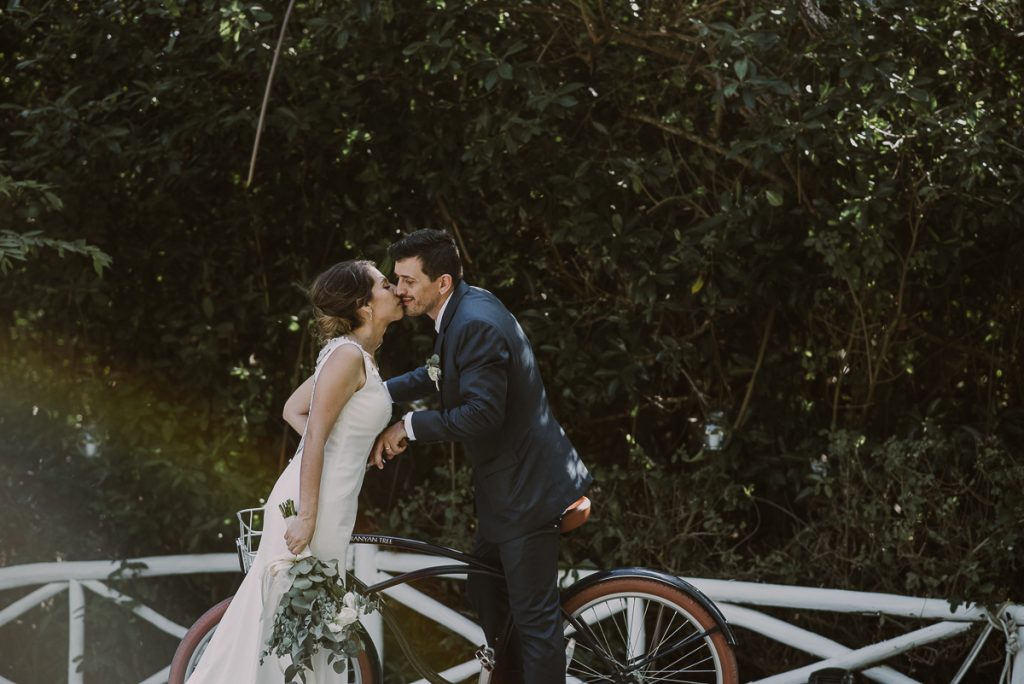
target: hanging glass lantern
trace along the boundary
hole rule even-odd
[[[81,427],[81,431],[78,437],[78,448],[80,453],[87,459],[92,459],[97,457],[102,443],[97,433],[98,431],[95,425],[87,425]]]
[[[716,410],[709,413],[705,422],[703,436],[704,448],[709,451],[719,451],[724,449],[729,437],[729,430],[727,418],[725,412]]]

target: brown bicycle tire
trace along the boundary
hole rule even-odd
[[[709,630],[716,626],[716,620],[699,602],[686,593],[668,583],[646,578],[632,577],[618,577],[607,579],[583,590],[567,599],[563,603],[563,609],[570,615],[604,597],[614,595],[654,596],[677,606],[696,621],[704,629]],[[721,631],[717,631],[710,637],[711,647],[718,657],[720,684],[739,684],[738,671],[735,655],[725,636]]]

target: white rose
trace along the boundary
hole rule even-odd
[[[333,633],[337,633],[342,631],[344,629],[344,625],[337,623],[336,619],[331,621],[326,624],[327,628]]]
[[[348,592],[344,595],[343,600],[344,606],[351,608],[355,610],[359,608],[357,604],[358,599],[357,595],[353,592]]]
[[[358,612],[353,608],[346,606],[340,609],[334,620],[343,627],[350,625],[358,620]]]

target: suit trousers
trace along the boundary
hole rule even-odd
[[[479,615],[488,643],[496,650],[501,684],[565,684],[565,648],[557,579],[560,537],[558,524],[556,520],[524,536],[498,544],[485,541],[478,534],[472,554],[502,567],[505,579],[470,574],[467,585],[467,591]],[[508,623],[510,611],[513,626],[507,639],[501,643],[500,636]]]

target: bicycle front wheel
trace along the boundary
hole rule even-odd
[[[229,598],[212,607],[197,620],[184,636],[177,649],[171,663],[168,684],[184,684],[197,666],[219,623],[231,602]],[[378,670],[376,652],[365,633],[361,636],[367,646],[356,657],[348,659],[347,684],[382,684],[377,677]]]
[[[666,583],[640,577],[618,577],[597,583],[566,600],[562,607],[573,620],[566,620],[565,631],[567,646],[567,683],[618,682],[629,684],[647,683],[736,684],[738,679],[735,657],[723,633],[715,629],[717,623],[710,613],[689,595]]]

